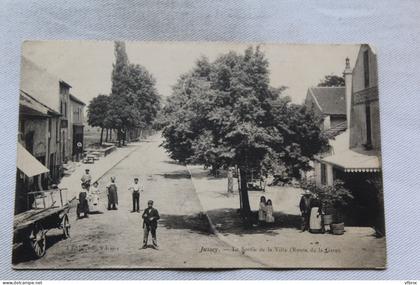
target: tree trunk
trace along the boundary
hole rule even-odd
[[[125,130],[121,130],[121,134],[122,144],[124,146],[126,145],[126,141],[127,131]]]
[[[107,127],[106,129],[106,133],[105,142],[108,142],[109,133],[109,129]]]
[[[117,141],[118,147],[121,147],[121,129],[117,129]]]
[[[103,142],[103,136],[104,128],[101,128],[100,143],[101,146]]]
[[[249,218],[251,214],[251,212],[249,200],[247,185],[246,176],[246,171],[241,168],[240,169],[240,188],[239,192],[240,196],[240,207],[241,213],[244,218]]]

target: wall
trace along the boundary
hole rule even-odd
[[[330,116],[330,124],[331,128],[333,128],[342,123],[346,121],[346,120],[345,116]]]
[[[71,122],[71,128],[69,125],[69,136],[72,140],[71,144],[72,151],[71,149],[72,159],[74,160],[78,160],[81,158],[81,154],[83,150],[83,145],[81,149],[75,145],[79,141],[83,143],[83,137],[84,113],[83,108],[84,110],[84,105],[70,99],[70,113],[69,122]]]
[[[71,127],[72,129],[71,120],[70,103],[69,92],[70,88],[66,86],[62,83],[60,83],[60,109],[62,125],[60,131],[60,135],[61,135],[60,139],[62,144],[60,150],[61,162],[64,163],[71,159],[72,146]],[[62,151],[64,147],[64,152]]]
[[[366,45],[362,45],[359,51],[357,59],[353,71],[352,90],[352,104],[350,128],[350,148],[363,148],[367,141],[366,118],[366,105],[370,104],[371,137],[372,148],[375,150],[380,150],[380,129],[378,96],[377,65],[376,55],[372,51],[370,47]],[[367,49],[369,56],[369,86],[365,89],[364,66],[364,58],[363,54]]]

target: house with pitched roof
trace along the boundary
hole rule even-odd
[[[347,124],[346,119],[345,87],[312,87],[308,89],[305,101],[305,105],[315,113],[320,119],[320,129],[324,131],[329,137],[333,137],[346,129]]]
[[[27,203],[21,199],[26,199],[25,193],[29,191],[44,189],[53,183],[57,184],[62,175],[62,166],[67,160],[71,159],[73,147],[73,138],[72,134],[73,126],[73,113],[79,114],[84,110],[80,109],[73,111],[70,101],[70,85],[27,58],[22,56],[19,102],[19,124],[17,172],[15,212],[25,211],[19,207]],[[80,99],[74,105],[81,106]]]
[[[334,139],[343,138],[340,150],[335,146],[330,154],[320,156],[315,164],[315,175],[317,183],[332,185],[337,180],[343,181],[346,188],[350,190],[355,198],[349,214],[356,220],[361,221],[368,226],[375,226],[379,234],[384,234],[383,207],[383,196],[381,166],[381,158],[379,108],[379,103],[376,52],[368,45],[361,45],[353,70],[350,66],[350,62],[347,58],[344,72],[345,84],[345,107],[347,118],[347,130]]]

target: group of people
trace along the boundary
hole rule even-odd
[[[311,191],[305,190],[301,198],[299,205],[301,213],[302,220],[301,227],[301,232],[308,231],[313,233],[317,233],[319,232],[323,233],[325,230],[322,217],[322,204],[319,199],[312,195]]]
[[[77,207],[77,217],[80,218],[82,212],[84,213],[84,217],[88,217],[89,212],[90,213],[88,200],[92,195],[96,195],[98,200],[100,191],[98,187],[98,182],[96,181],[92,184],[92,177],[89,169],[86,169],[84,174],[81,179],[81,185],[82,189],[79,194],[79,203]],[[152,237],[152,247],[156,249],[158,248],[156,231],[157,229],[158,221],[160,218],[158,210],[153,207],[154,202],[150,199],[147,203],[147,207],[142,214],[144,234],[143,239],[143,248],[147,248],[149,233]],[[140,182],[139,178],[135,177],[133,182],[129,185],[128,189],[131,193],[132,199],[132,213],[140,213],[140,193],[144,191],[143,185]],[[106,187],[106,191],[108,200],[107,207],[108,210],[118,210],[117,206],[118,204],[118,189],[115,177],[111,177],[109,182]]]
[[[259,209],[258,214],[258,220],[260,224],[270,224],[274,223],[275,219],[273,214],[274,212],[272,202],[269,198],[267,201],[265,196],[261,196],[260,199]]]

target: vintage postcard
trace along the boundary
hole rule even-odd
[[[93,269],[192,268],[213,269],[246,268],[326,268],[381,269],[386,267],[386,244],[385,240],[377,61],[376,50],[370,45],[308,45],[251,43],[188,42],[25,41],[22,49],[13,248],[13,269]]]

